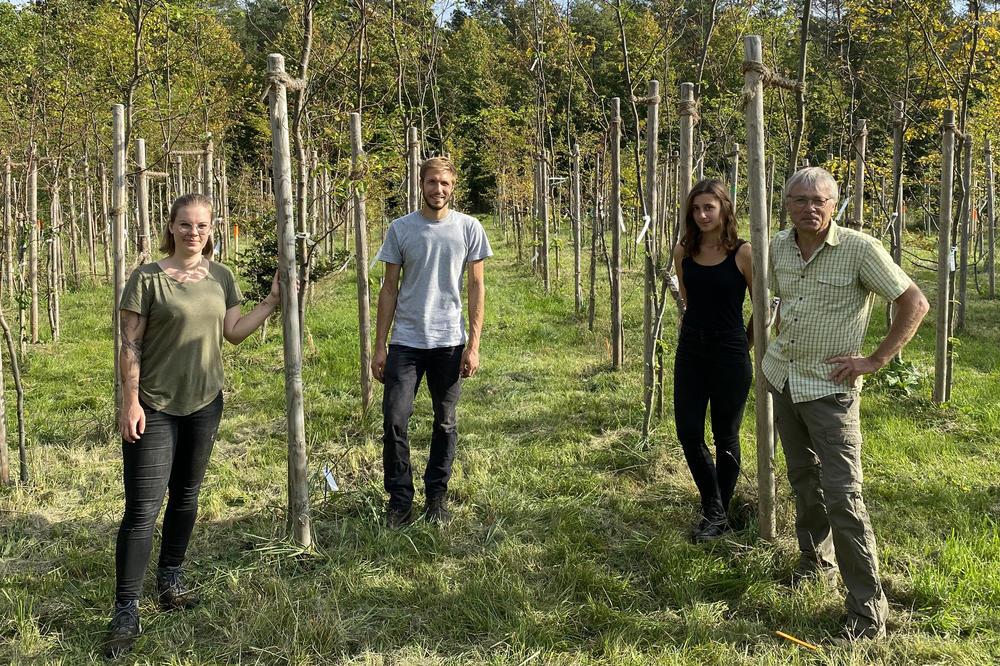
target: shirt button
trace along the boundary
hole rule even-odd
[[[804,274],[802,275],[800,275],[800,279],[804,278]]]
[[[793,321],[796,322],[799,320],[796,318],[794,318]]]
[[[803,297],[799,297],[798,301],[799,299],[800,301],[803,300]]]

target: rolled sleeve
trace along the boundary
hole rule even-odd
[[[894,263],[886,250],[875,239],[871,239],[859,267],[859,279],[866,288],[877,295],[889,301],[893,301],[909,288],[912,281],[904,271]]]

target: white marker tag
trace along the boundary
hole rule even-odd
[[[636,241],[637,245],[641,243],[650,226],[651,219],[649,215],[643,215],[644,224]]]
[[[844,202],[837,216],[835,222],[839,222],[843,216],[850,201],[852,197],[847,197]]]
[[[324,470],[324,476],[326,483],[327,487],[333,492],[339,491],[339,487],[334,478],[328,466],[326,466]]]

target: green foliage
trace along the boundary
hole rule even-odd
[[[895,398],[908,398],[923,393],[927,385],[927,376],[911,361],[901,361],[894,357],[890,363],[872,376],[870,381],[866,383],[866,388],[870,385],[872,390],[881,391]]]

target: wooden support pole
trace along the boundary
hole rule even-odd
[[[112,321],[114,344],[114,378],[116,411],[122,408],[122,386],[120,374],[119,359],[121,347],[120,314],[119,308],[125,283],[125,255],[124,248],[126,193],[126,152],[124,106],[116,103],[113,107],[113,162],[111,216],[113,252],[113,304]]]
[[[615,369],[620,369],[624,363],[621,276],[622,272],[621,255],[621,239],[623,226],[621,204],[621,130],[620,99],[616,97],[611,99],[611,191],[610,214],[612,230],[612,272],[610,300],[611,304],[611,314],[612,364]]]
[[[936,338],[935,371],[933,399],[939,405],[946,401],[949,390],[947,379],[947,365],[949,328],[949,318],[951,259],[952,196],[955,140],[955,119],[953,110],[949,109],[943,111],[942,156],[938,240],[938,259],[936,307]]]
[[[304,419],[301,340],[298,299],[295,247],[294,201],[292,191],[291,159],[289,142],[286,86],[279,79],[270,83],[268,95],[272,148],[273,182],[275,190],[282,309],[288,451],[288,527],[294,542],[305,549],[311,547],[312,539],[309,513],[308,476]],[[280,78],[285,73],[284,58],[281,54],[269,54],[268,59],[268,74]]]
[[[961,205],[959,222],[960,230],[959,263],[957,297],[954,330],[963,332],[965,325],[965,319],[968,291],[968,276],[969,246],[971,218],[973,184],[972,179],[972,134],[966,134],[964,138],[963,169],[962,181],[964,194]]]
[[[984,141],[984,152],[986,176],[987,200],[987,234],[989,246],[987,256],[987,266],[989,285],[989,296],[992,300],[996,296],[995,285],[995,229],[996,225],[995,208],[995,188],[993,163],[991,145],[991,140],[987,137]]]
[[[30,149],[28,181],[28,214],[30,229],[29,264],[29,277],[30,299],[29,322],[31,339],[32,343],[39,343],[39,336],[38,310],[39,306],[38,281],[38,258],[39,224],[37,192],[37,180],[38,158],[36,144],[32,143]]]
[[[571,157],[571,201],[570,208],[573,230],[574,256],[574,297],[575,311],[578,316],[582,310],[581,258],[582,231],[581,214],[580,151],[579,144],[574,142]]]
[[[105,278],[112,278],[112,273],[110,256],[111,234],[111,221],[109,213],[109,189],[105,164],[100,164],[101,192],[102,218],[102,230],[100,234],[104,260],[105,274]]]
[[[655,361],[656,339],[655,325],[656,313],[656,280],[655,269],[658,259],[655,246],[657,234],[657,171],[659,126],[658,122],[659,84],[655,79],[648,82],[647,97],[647,117],[645,138],[646,146],[646,180],[644,192],[645,200],[645,217],[643,221],[644,265],[643,349],[643,401],[644,407],[643,438],[648,437],[653,404],[653,398],[655,387]]]
[[[8,294],[13,295],[14,291],[14,282],[13,278],[14,268],[14,240],[15,232],[13,220],[13,196],[11,159],[8,155],[5,160],[4,169],[4,268],[3,282]]]
[[[735,207],[738,192],[739,180],[739,170],[740,144],[734,143],[731,150],[732,162],[730,177],[730,193],[731,199]]]
[[[61,258],[61,237],[63,230],[60,198],[59,194],[60,184],[54,180],[50,190],[50,235],[47,240],[48,252],[47,281],[48,285],[47,294],[47,309],[53,343],[58,343],[60,336],[59,303],[59,294],[61,286],[60,268]]]
[[[357,285],[360,355],[360,382],[362,398],[362,410],[367,411],[370,406],[372,395],[370,297],[369,293],[366,200],[365,191],[359,186],[363,181],[362,177],[366,157],[363,149],[360,113],[350,113],[352,165],[353,174],[352,179],[354,202],[355,256],[357,271]]]
[[[768,282],[769,220],[765,190],[765,179],[763,86],[760,76],[756,71],[745,70],[745,90],[752,85],[753,91],[746,108],[746,144],[753,269],[753,304],[755,383],[755,405],[759,501],[758,512],[758,525],[760,538],[773,541],[776,537],[775,502],[775,475],[772,403],[762,369],[762,362],[766,353],[769,336],[769,303]],[[744,62],[762,63],[761,36],[748,34],[744,39]]]
[[[202,181],[203,179],[203,187],[202,191],[205,195],[212,203],[214,212],[219,210],[215,199],[214,176],[215,175],[214,154],[214,142],[210,138],[206,143],[204,148]]]
[[[867,119],[857,119],[853,141],[855,157],[854,174],[854,196],[853,217],[850,226],[859,231],[863,229],[864,217],[864,201],[866,157]]]
[[[171,199],[171,204],[174,198],[175,199],[187,193],[183,178],[183,166],[182,157],[179,155],[174,155],[173,161],[175,190]]]
[[[542,236],[541,266],[542,270],[544,292],[548,294],[550,290],[550,268],[549,264],[550,254],[550,226],[549,163],[550,154],[548,150],[544,150],[540,160],[539,191],[540,217]]]
[[[80,284],[79,267],[79,244],[76,207],[74,183],[74,171],[72,167],[68,167],[67,172],[67,177],[69,197],[70,221],[69,237],[71,252],[71,258],[74,280],[74,287],[78,289]]]
[[[413,212],[419,210],[421,206],[421,195],[419,182],[420,152],[420,146],[417,126],[410,126],[407,131],[407,151],[406,155],[407,161],[408,203],[409,212]]]
[[[135,189],[138,209],[139,227],[138,240],[136,249],[139,265],[147,263],[151,260],[151,236],[149,210],[149,195],[148,180],[146,172],[146,155],[144,138],[135,138],[135,160],[138,170],[135,180]]]
[[[891,253],[893,260],[897,265],[901,265],[901,257],[903,222],[903,198],[904,194],[902,176],[904,141],[905,119],[904,104],[901,100],[894,103],[893,128],[893,163],[892,167],[893,185],[893,217]]]
[[[678,172],[678,185],[676,189],[676,200],[678,204],[678,239],[683,238],[684,234],[684,228],[683,221],[685,213],[684,208],[688,194],[692,185],[693,167],[693,142],[695,121],[694,117],[697,112],[697,108],[694,96],[694,83],[685,82],[681,84],[681,100],[679,105],[680,139],[680,148]]]

